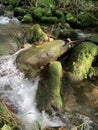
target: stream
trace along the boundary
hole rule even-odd
[[[13,54],[12,55],[0,56],[0,99],[4,100],[9,106],[13,106],[13,110],[16,114],[19,119],[20,119],[21,123],[23,126],[23,130],[30,130],[35,127],[34,125],[36,121],[40,121],[38,122],[40,123],[42,128],[45,128],[46,126],[53,127],[66,126],[67,128],[67,130],[80,130],[79,127],[75,127],[78,126],[80,126],[82,123],[84,127],[83,130],[98,130],[98,112],[96,112],[96,118],[92,118],[91,116],[77,112],[75,112],[67,111],[62,114],[59,113],[53,110],[52,113],[52,115],[50,116],[44,111],[43,111],[40,113],[36,108],[36,102],[35,100],[36,92],[40,78],[39,76],[31,80],[30,80],[27,78],[25,78],[24,74],[18,70],[16,65],[15,60],[19,52],[24,50],[25,49],[21,49]],[[9,19],[8,18],[0,17],[0,24],[7,24],[9,23]],[[80,106],[77,106],[80,110],[81,112],[81,103]],[[70,100],[73,100],[73,97],[70,97]],[[92,110],[92,115],[94,114]],[[70,96],[70,92],[68,95]],[[93,123],[94,127],[92,125]],[[96,119],[96,123],[95,121]]]

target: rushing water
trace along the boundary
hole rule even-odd
[[[2,99],[6,101],[9,105],[13,105],[17,112],[17,116],[22,119],[22,123],[24,122],[25,125],[25,121],[28,122],[29,126],[27,128],[32,125],[34,121],[39,120],[41,123],[42,127],[47,126],[61,126],[65,124],[58,118],[59,117],[53,116],[51,119],[44,111],[41,113],[40,114],[36,108],[35,96],[38,84],[39,78],[39,77],[34,78],[36,79],[29,80],[23,76],[25,75],[19,71],[16,66],[15,62],[15,58],[17,54],[17,53],[11,56],[8,56],[0,57],[0,95]]]

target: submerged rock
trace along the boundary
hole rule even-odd
[[[93,63],[96,58],[96,57],[98,54],[98,46],[90,42],[84,42],[80,44],[75,47],[72,54],[71,53],[71,57],[69,65],[69,72],[70,70],[69,75],[69,79],[73,81],[77,81],[82,80],[87,78],[89,71]]]
[[[39,69],[43,66],[55,60],[67,51],[69,47],[66,43],[65,45],[65,42],[61,40],[54,40],[56,41],[46,42],[44,44],[37,46],[33,47],[35,46],[30,47],[28,50],[21,52],[18,56],[16,60],[18,68],[26,74],[30,76],[34,76],[35,74],[33,72]]]
[[[55,109],[61,110],[62,106],[62,101],[60,93],[61,85],[62,69],[61,63],[57,61],[54,61],[50,63],[47,70],[46,71],[46,75],[43,75],[42,79],[40,81],[39,86],[37,92],[36,100],[37,102],[37,106],[40,111],[44,110],[49,111],[51,111],[53,107]]]
[[[19,41],[14,38],[7,36],[5,37],[4,35],[0,35],[0,56],[5,55],[7,55],[12,54],[18,50],[18,45]]]

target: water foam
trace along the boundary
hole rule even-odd
[[[19,23],[19,20],[16,18],[15,17],[11,18],[10,18],[6,16],[0,16],[0,24],[7,24],[11,22]]]
[[[0,94],[1,98],[8,102],[9,105],[13,105],[15,108],[17,112],[17,116],[21,119],[23,124],[28,124],[28,126],[26,125],[27,128],[25,129],[28,129],[28,127],[32,126],[33,123],[37,120],[39,121],[42,127],[47,126],[61,126],[65,124],[56,116],[55,115],[50,118],[44,111],[41,114],[36,108],[36,103],[35,98],[36,92],[38,85],[39,79],[41,78],[37,77],[34,79],[30,80],[24,77],[24,74],[17,69],[15,61],[16,57],[19,52],[16,52],[16,54],[2,57],[0,57]]]

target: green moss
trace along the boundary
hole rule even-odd
[[[14,16],[17,16],[15,17],[19,16],[23,16],[27,13],[25,9],[21,7],[16,7],[14,10]]]
[[[98,34],[91,34],[91,36],[85,39],[91,42],[97,43],[98,45]]]
[[[53,0],[40,0],[38,3],[40,7],[42,7],[48,9],[49,8],[53,10],[55,9],[55,4]]]
[[[62,101],[60,93],[61,87],[61,82],[62,72],[62,68],[61,63],[57,61],[54,61],[50,63],[48,68],[47,69],[45,73],[46,73],[45,77],[43,77],[40,81],[36,96],[37,106],[40,111],[43,110],[51,110],[52,107],[56,109],[61,110],[62,108]]]
[[[10,6],[14,6],[18,4],[20,1],[21,0],[7,0]]]
[[[98,67],[91,67],[88,74],[89,78],[90,78],[94,76],[98,76]]]
[[[41,16],[41,21],[52,23],[55,23],[59,21],[57,18],[58,17],[49,17],[43,16],[42,18]]]
[[[70,28],[71,29],[68,29],[64,28],[64,29],[60,31],[59,36],[59,38],[63,39],[70,38],[72,40],[74,40],[78,38],[78,34],[75,30]]]
[[[25,16],[24,14],[23,20],[22,18],[21,22],[26,23],[31,23],[33,20],[32,16],[30,14],[26,14]]]
[[[76,18],[74,17],[72,13],[67,13],[66,18],[67,21],[71,23],[75,23],[76,22]]]
[[[70,69],[70,73],[69,75],[70,79],[76,81],[86,79],[88,75],[89,71],[89,69],[90,69],[95,58],[98,54],[98,46],[97,46],[94,44],[89,42],[85,42],[80,44],[73,50],[73,52],[71,56],[69,68]]]
[[[56,9],[55,14],[58,18],[64,17],[64,15],[62,11],[61,10],[57,10]]]
[[[80,26],[85,27],[89,26],[93,26],[95,23],[94,19],[91,17],[93,15],[87,12],[80,12],[77,17],[79,22]]]
[[[56,61],[54,61],[50,63],[48,73],[49,71],[49,78],[47,84],[50,90],[50,94],[52,98],[52,105],[55,106],[55,107],[60,109],[61,107],[62,109],[62,100],[60,95],[61,83],[62,69],[61,63]]]
[[[43,41],[48,40],[48,37],[46,33],[44,32],[43,31],[40,26],[39,24],[35,24],[34,26],[33,24],[33,27],[29,29],[28,30],[26,34],[26,38],[29,43],[34,43],[34,42],[42,40]]]
[[[35,7],[33,11],[32,12],[34,13],[31,13],[35,16],[33,17],[40,19],[43,15],[43,14],[45,11],[43,8],[39,7]]]

